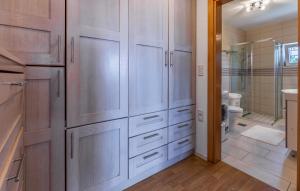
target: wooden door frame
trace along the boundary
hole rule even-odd
[[[234,0],[208,0],[208,111],[208,154],[207,158],[209,162],[216,163],[221,160],[221,116],[221,85],[222,65],[221,61],[222,39],[222,5],[229,2]],[[300,25],[300,0],[298,0],[298,28]],[[298,89],[300,89],[300,60],[298,66]],[[300,148],[300,130],[298,130],[297,133],[298,137],[297,142],[298,148]],[[297,163],[297,172],[300,172],[300,161],[298,158]],[[297,173],[297,185],[300,185],[300,173]],[[300,112],[298,112],[298,129],[300,129],[300,116]],[[300,30],[298,30],[298,43],[300,46]],[[298,111],[300,111],[300,101],[298,101]],[[300,186],[297,186],[297,190],[300,191]],[[298,100],[300,100],[300,94],[298,94]],[[299,53],[300,55],[300,48]]]

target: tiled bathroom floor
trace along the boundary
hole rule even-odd
[[[296,158],[292,157],[290,151],[285,146],[285,140],[280,143],[280,145],[276,146],[261,142],[241,135],[241,133],[255,125],[261,125],[267,127],[279,129],[283,131],[285,130],[284,124],[284,120],[276,122],[273,126],[267,121],[267,123],[259,122],[259,120],[248,118],[240,118],[229,134],[227,140],[222,143],[222,160],[232,166],[280,190],[290,191],[295,190],[297,162]],[[239,123],[247,124],[247,126],[236,125]]]

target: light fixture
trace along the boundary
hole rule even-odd
[[[251,1],[246,7],[246,11],[248,12],[258,10],[264,10],[266,9],[266,5],[271,1],[269,0],[253,0],[255,1]]]

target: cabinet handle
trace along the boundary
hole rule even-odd
[[[149,139],[155,137],[159,135],[159,133],[154,134],[149,136],[144,137],[144,140]]]
[[[165,67],[168,67],[169,57],[168,59],[169,53],[169,51],[165,51]]]
[[[19,182],[20,181],[21,169],[23,165],[24,155],[24,153],[21,158],[14,161],[14,163],[17,162],[19,162],[19,164],[16,175],[12,177],[7,178],[7,181],[13,180],[13,178],[15,182]]]
[[[60,70],[58,70],[57,73],[58,86],[57,89],[57,97],[60,97]]]
[[[58,63],[60,63],[61,57],[60,59],[61,55],[61,35],[58,35]]]
[[[153,119],[159,117],[159,115],[155,115],[153,116],[145,117],[142,119],[146,120]]]
[[[176,111],[180,113],[182,112],[189,111],[191,110],[189,109],[183,109],[181,110]]]
[[[186,140],[179,142],[178,145],[182,145],[183,144],[189,142],[189,139],[186,139]]]
[[[181,128],[189,126],[189,124],[185,124],[178,126],[178,128]]]
[[[18,82],[0,82],[0,85],[4,85],[17,86],[24,86],[26,82],[25,81],[22,81]]]
[[[73,36],[71,39],[71,63],[74,63],[74,52],[75,44],[75,40]]]
[[[160,153],[158,152],[154,152],[156,153],[153,153],[149,155],[143,157],[144,161],[145,160],[154,156]]]
[[[173,60],[174,51],[171,51],[170,54],[170,67],[174,67]]]
[[[69,138],[71,138],[70,142],[71,140],[71,151],[70,156],[71,154],[71,159],[73,159],[74,155],[74,136],[72,132],[70,136],[72,136]]]

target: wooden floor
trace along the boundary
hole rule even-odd
[[[269,186],[254,178],[249,176],[242,172],[222,162],[215,164],[209,164],[195,156],[193,156],[147,179],[126,190],[129,191],[200,191],[204,190],[211,191],[215,190],[224,191],[230,190],[231,191],[235,190],[244,191],[262,191],[277,190]]]

